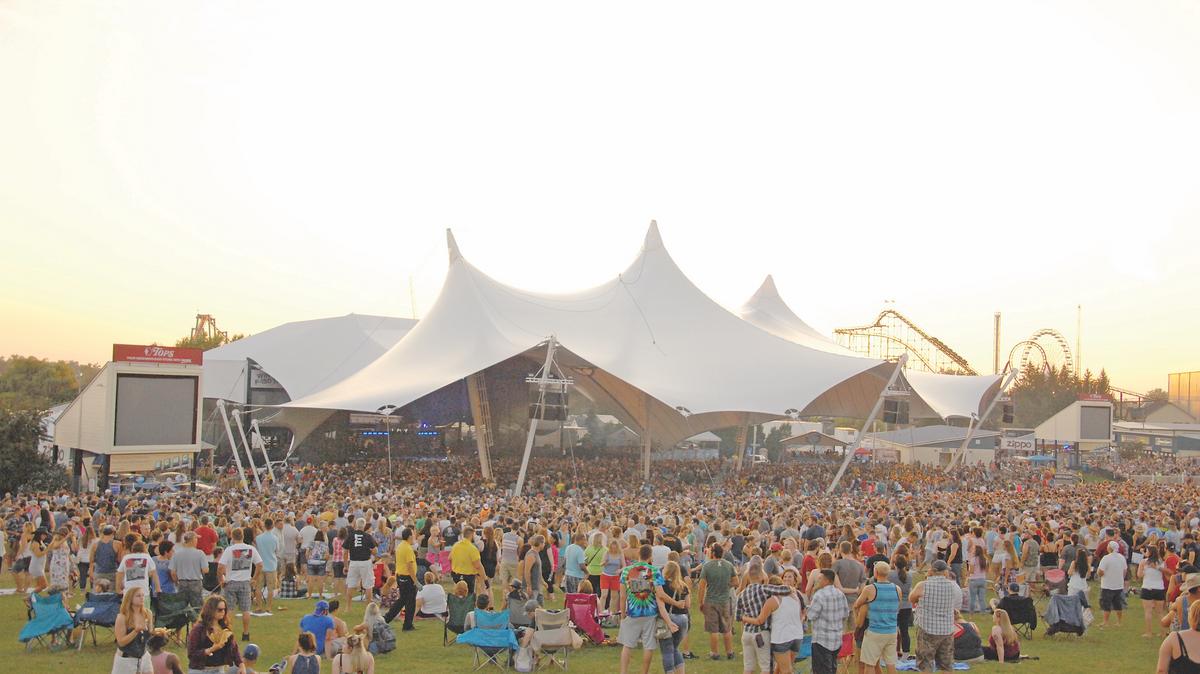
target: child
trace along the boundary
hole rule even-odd
[[[316,652],[316,638],[311,632],[303,632],[298,635],[296,652],[288,658],[288,666],[287,673],[292,674],[320,674],[321,668],[321,658]]]
[[[147,646],[154,673],[179,674],[184,674],[183,665],[177,655],[163,650],[168,642],[167,630],[156,629],[148,639]],[[251,669],[247,669],[246,674],[255,674]]]

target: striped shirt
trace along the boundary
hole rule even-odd
[[[814,642],[829,650],[837,651],[841,649],[844,624],[849,614],[849,606],[845,594],[832,585],[828,585],[814,593],[812,605],[809,610],[809,615],[812,625]]]

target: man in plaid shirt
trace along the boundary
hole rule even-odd
[[[845,594],[834,586],[835,574],[831,569],[821,569],[816,581],[817,588],[808,611],[813,630],[812,649],[812,674],[836,674],[838,654],[842,647],[844,626],[849,613],[849,606]]]
[[[953,671],[953,636],[956,626],[954,620],[954,610],[962,605],[962,590],[955,581],[949,578],[949,567],[945,561],[939,559],[933,563],[930,574],[927,579],[916,585],[910,593],[910,600],[915,608],[915,623],[917,627],[917,641],[916,654],[918,671],[932,671],[935,664],[938,671]]]
[[[755,559],[751,561],[747,572],[750,582],[738,597],[736,604],[737,619],[743,622],[742,644],[743,648],[743,671],[753,672],[756,666],[763,673],[771,671],[771,658],[769,637],[765,633],[770,631],[770,618],[763,625],[755,625],[744,622],[744,618],[757,618],[767,600],[772,596],[790,594],[792,590],[789,586],[766,584],[767,579],[761,560]],[[763,644],[758,643],[758,636],[761,635]]]

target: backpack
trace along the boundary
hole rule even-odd
[[[533,672],[535,663],[532,646],[523,646],[518,649],[514,655],[512,664],[514,671],[521,672]]]
[[[396,647],[396,635],[390,624],[380,621],[374,624],[371,631],[369,644],[373,653],[381,654],[393,651]]]

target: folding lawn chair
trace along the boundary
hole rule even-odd
[[[74,619],[63,604],[63,597],[60,592],[44,595],[36,593],[27,598],[29,620],[19,633],[19,641],[25,644],[27,652],[31,652],[36,645],[41,645],[51,651],[58,651],[70,646],[70,633],[74,625]]]
[[[465,622],[467,614],[474,609],[475,595],[472,594],[462,598],[452,594],[446,597],[448,610],[446,617],[443,621],[443,646],[447,646],[454,642],[455,636],[466,631]]]
[[[199,612],[189,604],[185,595],[170,593],[161,593],[153,599],[153,608],[155,627],[169,629],[172,642],[181,647],[186,647],[190,626],[199,618]]]
[[[538,668],[557,666],[566,671],[569,654],[573,646],[574,635],[568,626],[569,614],[566,610],[550,611],[538,607],[534,612],[535,629],[532,639],[532,645],[539,656],[547,656],[538,660]]]
[[[1019,635],[1027,639],[1032,639],[1038,624],[1038,614],[1032,597],[1010,594],[1001,598],[997,604],[997,608],[1003,609],[1008,613],[1012,625]]]
[[[473,669],[478,670],[490,664],[506,670],[509,662],[500,659],[502,655],[509,654],[519,648],[515,632],[509,623],[510,615],[507,609],[499,612],[475,610],[475,627],[459,635],[456,639],[456,643],[473,646]]]
[[[570,622],[596,645],[602,645],[607,638],[597,619],[598,609],[598,599],[595,594],[574,593],[565,595],[565,608],[569,612]]]
[[[106,629],[111,638],[106,640],[106,644],[116,641],[113,631],[120,606],[121,595],[110,592],[107,593],[88,593],[84,604],[77,610],[74,621],[76,626],[79,630],[77,649],[81,649],[86,637],[90,632],[93,642],[93,646],[98,646],[97,628]]]

